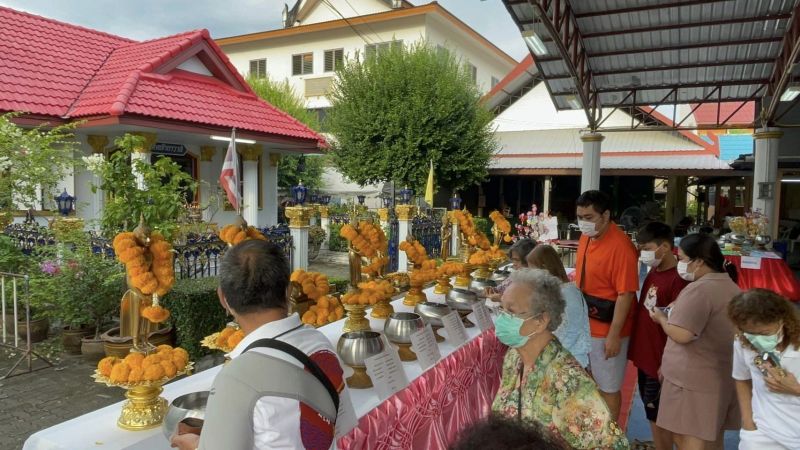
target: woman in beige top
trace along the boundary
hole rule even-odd
[[[674,441],[681,450],[722,449],[724,429],[739,429],[740,421],[734,383],[730,375],[732,368],[732,347],[735,330],[727,315],[727,305],[740,291],[736,283],[737,277],[735,266],[726,263],[718,245],[711,236],[704,234],[692,234],[680,241],[678,271],[681,277],[691,282],[681,293],[666,313],[658,309],[651,313],[651,318],[661,325],[668,337],[662,361],[661,372],[663,379],[657,425],[674,433]]]

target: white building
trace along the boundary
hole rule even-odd
[[[326,96],[336,69],[345,59],[377,51],[390,45],[406,45],[425,40],[433,45],[446,47],[473,70],[475,81],[481,92],[487,92],[516,65],[516,61],[437,3],[414,6],[405,1],[379,0],[298,0],[291,9],[284,9],[284,28],[215,40],[243,76],[251,73],[277,80],[288,79],[297,93],[305,98],[307,106],[312,109],[327,108],[330,104]]]

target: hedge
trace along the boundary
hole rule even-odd
[[[330,224],[329,251],[342,252],[348,252],[348,244],[346,240],[339,234],[343,224]]]
[[[213,352],[199,344],[205,336],[222,329],[231,320],[220,304],[216,291],[218,284],[217,277],[212,278],[190,279],[177,280],[173,290],[162,299],[163,305],[171,311],[171,322],[176,331],[177,345],[186,349],[192,360],[197,361],[203,356]]]

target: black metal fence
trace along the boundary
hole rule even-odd
[[[430,258],[439,258],[441,255],[441,233],[443,214],[447,213],[442,209],[428,209],[412,219],[410,234],[422,244]]]
[[[177,279],[212,277],[217,275],[220,259],[227,248],[227,244],[220,239],[216,233],[204,233],[200,234],[190,233],[177,240],[173,245],[175,252],[175,274]],[[27,255],[31,255],[36,248],[57,244],[55,237],[49,228],[37,225],[27,224],[11,224],[3,230],[3,234],[11,238],[15,245]],[[283,223],[277,226],[258,229],[270,240],[280,246],[291,262],[292,240],[288,226]],[[101,254],[107,257],[114,257],[112,241],[93,232],[87,232],[89,236],[89,242],[95,254]]]

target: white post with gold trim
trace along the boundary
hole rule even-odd
[[[587,133],[580,136],[583,143],[583,154],[581,178],[581,193],[590,190],[598,190],[600,186],[601,156],[601,144],[605,137],[598,133]]]
[[[767,217],[771,226],[773,235],[777,231],[778,212],[776,206],[776,200],[779,188],[778,179],[778,158],[780,138],[784,135],[779,128],[762,128],[756,130],[753,136],[755,141],[755,156],[753,176],[752,211],[759,211]]]

